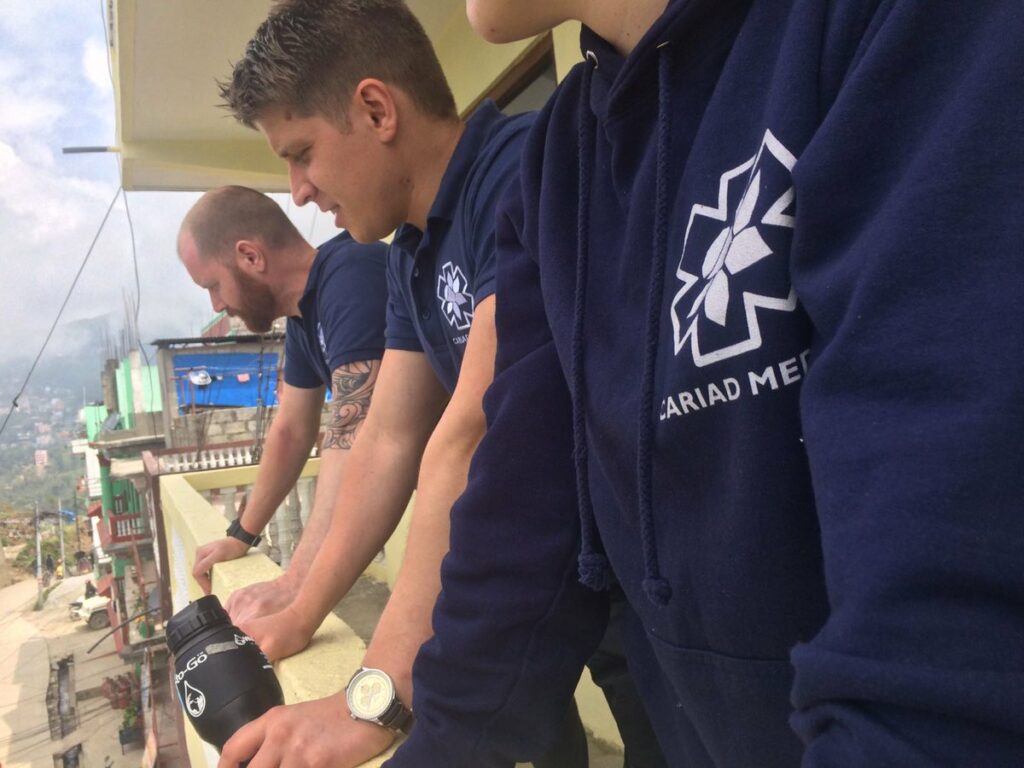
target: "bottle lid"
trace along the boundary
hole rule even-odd
[[[166,627],[166,642],[171,653],[176,654],[193,635],[206,628],[218,624],[230,624],[230,618],[221,605],[216,595],[207,595],[191,603],[170,618]]]

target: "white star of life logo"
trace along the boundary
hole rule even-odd
[[[440,301],[441,308],[449,323],[457,330],[468,330],[472,322],[474,311],[474,301],[472,296],[467,290],[468,282],[460,268],[447,261],[442,267],[442,272],[438,279],[437,297]]]
[[[755,156],[720,176],[717,206],[696,204],[692,207],[676,276],[683,283],[672,301],[670,314],[674,331],[674,355],[689,343],[694,364],[701,367],[758,349],[763,344],[758,310],[795,311],[798,302],[789,278],[787,264],[794,217],[790,211],[796,198],[791,178],[796,157],[768,130]],[[771,256],[776,256],[770,270],[755,268]]]

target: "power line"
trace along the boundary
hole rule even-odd
[[[112,199],[76,274],[40,349],[33,362],[18,392],[13,399],[9,410],[0,428],[0,437],[3,434],[11,417],[18,406],[18,400],[23,395],[29,381],[51,338],[81,276],[117,200],[123,189],[119,186]]]
[[[139,326],[139,319],[142,299],[137,250],[135,233],[126,191],[122,185],[121,189],[129,232],[136,293],[133,308],[134,321],[133,328],[136,343],[141,351],[147,367],[145,380],[148,385],[148,395],[144,407],[149,416],[151,432],[156,434],[155,417],[152,410],[153,382],[148,370],[152,365],[145,346],[140,337]],[[114,81],[112,70],[111,49],[108,30],[109,23],[104,11],[104,0],[99,0],[98,8],[106,47],[105,58],[112,89],[114,89]],[[117,158],[119,173],[123,180],[122,158],[118,153]]]
[[[145,389],[147,396],[144,406],[149,418],[151,433],[156,434],[155,418],[152,401],[153,395],[153,382],[150,373],[152,366],[145,344],[140,338],[139,325],[139,319],[142,299],[136,239],[135,233],[128,203],[127,193],[122,187],[122,193],[129,232],[136,291],[136,299],[134,303],[134,327],[137,343],[142,353],[146,366],[146,373],[145,380],[148,385]]]

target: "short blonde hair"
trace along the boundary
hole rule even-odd
[[[226,105],[240,122],[251,128],[268,109],[281,108],[303,118],[319,113],[347,127],[346,107],[357,84],[364,78],[375,78],[401,89],[423,113],[443,119],[458,119],[454,99],[440,64],[423,27],[402,0],[286,0],[277,4],[247,45],[244,57],[235,64],[230,79],[219,86]]]

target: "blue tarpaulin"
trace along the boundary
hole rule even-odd
[[[192,353],[175,355],[174,360],[174,372],[179,413],[184,413],[194,406],[207,407],[254,407],[260,404],[272,406],[277,404],[276,394],[278,361],[278,353]]]

